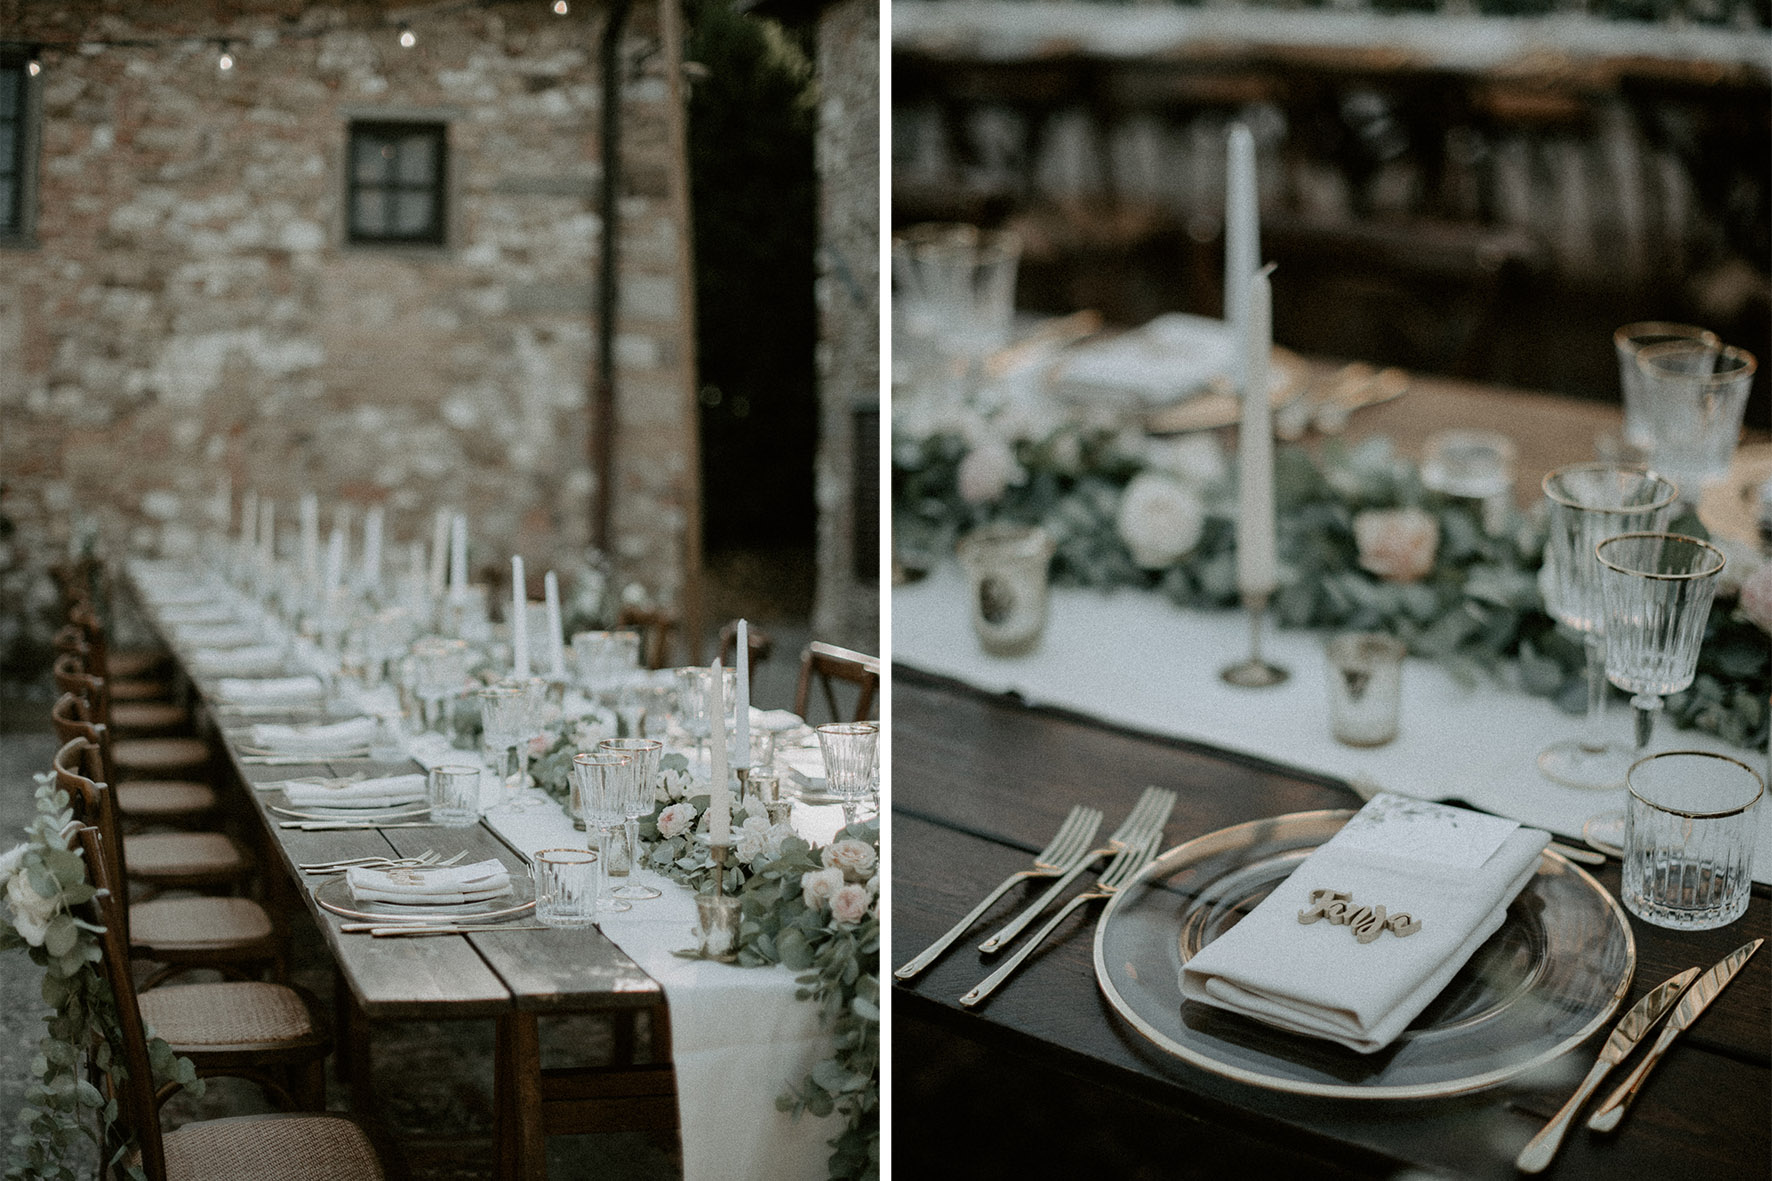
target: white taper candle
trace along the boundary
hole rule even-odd
[[[1277,587],[1277,574],[1273,436],[1271,403],[1268,391],[1269,355],[1271,351],[1271,266],[1252,274],[1243,366],[1247,379],[1242,399],[1242,417],[1239,432],[1239,498],[1237,548],[1237,578],[1239,591],[1245,595],[1268,595]]]
[[[729,768],[725,714],[723,669],[721,661],[717,656],[711,667],[711,681],[708,706],[710,715],[710,782],[709,831],[711,844],[726,845],[731,843],[731,800],[728,784]]]

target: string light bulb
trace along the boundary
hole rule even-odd
[[[552,11],[559,16],[564,16],[568,14],[569,10],[568,0],[554,0],[552,7]]]
[[[41,62],[33,55],[26,65],[26,69],[29,76],[34,77],[38,76],[41,72]]]
[[[231,71],[235,65],[235,59],[231,51],[231,46],[224,42],[217,63],[219,71],[226,72]]]
[[[413,48],[416,43],[416,35],[408,25],[402,23],[399,27],[400,31],[398,39],[401,46],[408,49]]]

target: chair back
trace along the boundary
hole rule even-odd
[[[109,727],[96,720],[95,712],[85,697],[74,693],[64,693],[51,708],[51,721],[58,741],[64,743],[79,739],[92,743],[98,752],[92,762],[94,777],[103,782],[115,782],[115,777],[111,755],[111,736]]]
[[[814,681],[821,687],[823,700],[829,711],[831,721],[863,721],[871,717],[880,679],[880,663],[877,657],[813,640],[802,654],[800,674],[795,697],[794,712],[811,723],[809,711]],[[838,681],[857,687],[854,708],[847,713],[839,706],[835,685]]]
[[[114,1062],[120,1059],[125,1071],[118,1096],[118,1124],[126,1137],[133,1137],[140,1152],[140,1164],[149,1181],[166,1181],[165,1158],[145,1029],[130,969],[123,900],[124,879],[111,871],[106,853],[115,842],[90,824],[77,828],[75,838],[86,863],[89,882],[101,891],[93,903],[98,924],[105,928],[100,937],[101,965],[113,994],[121,1045],[111,1047]],[[105,1145],[101,1154],[107,1157],[119,1146]]]
[[[108,838],[103,845],[106,868],[113,880],[120,883],[127,883],[127,870],[114,799],[102,776],[97,745],[85,738],[78,737],[65,742],[53,759],[56,787],[68,796],[75,816],[82,824],[94,827]],[[118,927],[122,934],[122,946],[126,949],[129,943],[127,906],[120,892]]]
[[[95,609],[89,603],[76,603],[69,611],[70,623],[81,630],[87,647],[84,657],[89,671],[94,675],[103,678],[109,678],[108,647],[105,628]]]
[[[753,625],[747,628],[747,641],[750,675],[754,686],[758,664],[767,659],[773,651],[773,641],[764,630]],[[733,620],[724,625],[719,632],[720,652],[723,663],[728,667],[736,667],[737,621]]]
[[[669,652],[671,635],[676,623],[675,615],[664,609],[624,605],[618,617],[618,628],[638,631],[641,635],[641,659],[646,668],[654,670],[664,668]]]

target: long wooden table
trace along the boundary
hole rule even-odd
[[[671,1087],[668,1016],[663,988],[595,928],[379,939],[340,931],[347,920],[319,906],[299,865],[366,855],[413,855],[429,848],[445,858],[464,851],[468,862],[496,858],[517,878],[527,878],[527,862],[483,823],[464,828],[389,828],[312,832],[279,827],[284,818],[268,810],[283,801],[282,792],[256,790],[253,785],[309,776],[386,775],[419,772],[416,761],[388,764],[363,760],[270,765],[248,763],[227,730],[255,721],[289,721],[294,716],[226,719],[213,710],[204,691],[209,679],[191,675],[191,663],[165,627],[159,629],[174,655],[204,732],[222,750],[252,813],[247,825],[272,864],[263,866],[263,877],[274,899],[305,906],[325,938],[338,970],[335,1042],[355,1105],[369,1103],[370,1022],[379,1020],[489,1018],[496,1022],[494,1097],[497,1176],[530,1181],[546,1177],[545,1135],[559,1132],[612,1130],[593,1121],[594,1091],[586,1089],[544,1102],[537,1017],[566,1013],[650,1014],[653,1069],[634,1073],[632,1095],[622,1105],[638,1126],[657,1126],[660,1089]]]
[[[981,1007],[964,1010],[957,999],[996,966],[975,945],[1047,884],[1015,888],[929,970],[893,987],[893,1163],[899,1176],[1282,1177],[1515,1177],[1514,1156],[1572,1092],[1605,1038],[1597,1033],[1548,1072],[1470,1095],[1436,1100],[1362,1102],[1274,1093],[1216,1076],[1156,1049],[1112,1008],[1095,982],[1091,939],[1099,903],[1082,910]],[[1165,833],[1165,848],[1232,824],[1296,811],[1359,807],[1359,796],[1337,781],[1179,740],[1140,734],[1060,711],[1033,707],[900,666],[894,669],[891,810],[893,967],[918,953],[1009,874],[1027,867],[1077,802],[1102,808],[1105,832],[1120,821],[1148,783],[1174,788],[1181,797]],[[1772,952],[1762,951],[1669,1052],[1616,1132],[1608,1138],[1574,1127],[1549,1175],[1568,1178],[1765,1177],[1772,1168]],[[1631,919],[1638,957],[1629,1003],[1680,968],[1709,965],[1751,938],[1772,935],[1772,890],[1756,885],[1747,917],[1717,932],[1671,932]],[[1616,896],[1620,882],[1615,861],[1593,873]]]

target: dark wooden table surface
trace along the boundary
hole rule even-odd
[[[956,1000],[994,968],[975,944],[1045,886],[1017,886],[960,942],[918,978],[894,984],[892,1124],[898,1176],[1218,1177],[1514,1177],[1514,1156],[1573,1091],[1605,1040],[1603,1031],[1534,1077],[1465,1096],[1423,1101],[1353,1101],[1276,1093],[1217,1077],[1156,1049],[1114,1011],[1098,988],[1091,958],[1096,904],[1080,911],[993,996],[973,1011]],[[1137,733],[1061,711],[1036,708],[902,667],[894,668],[891,812],[893,966],[911,959],[1010,873],[1026,868],[1076,802],[1102,808],[1105,832],[1120,821],[1147,784],[1174,788],[1181,797],[1165,833],[1166,847],[1231,824],[1295,811],[1359,807],[1357,795],[1338,781],[1187,742]],[[1599,1137],[1577,1123],[1547,1177],[1738,1178],[1772,1176],[1772,951],[1762,951],[1667,1054],[1615,1135]],[[1639,957],[1629,1002],[1682,967],[1708,966],[1751,938],[1772,935],[1772,891],[1757,885],[1747,916],[1718,932],[1670,932],[1630,918]],[[1592,872],[1616,897],[1620,870],[1611,863]]]

